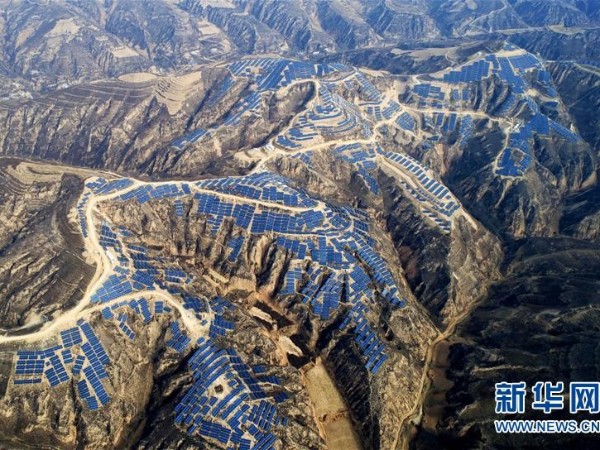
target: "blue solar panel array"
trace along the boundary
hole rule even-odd
[[[577,134],[547,117],[540,112],[536,112],[527,123],[520,126],[517,131],[513,131],[509,136],[509,143],[507,148],[503,150],[499,157],[496,172],[499,175],[509,177],[518,177],[524,175],[527,170],[533,163],[533,152],[531,146],[534,132],[541,136],[549,136],[552,132],[556,133],[559,137],[573,143],[580,141],[582,139]],[[529,107],[534,111],[539,111],[535,103]]]
[[[112,274],[108,278],[98,290],[92,295],[91,300],[94,303],[105,303],[125,295],[133,293],[134,291],[132,284],[128,277],[124,275],[116,275]]]
[[[474,123],[472,118],[470,115],[461,116],[459,131],[460,146],[466,145],[466,144],[471,137],[474,129]]]
[[[377,102],[381,102],[382,98],[381,94],[375,86],[361,73],[357,71],[355,78],[358,83],[360,87],[360,92],[368,101]]]
[[[332,313],[338,309],[340,303],[340,299],[342,294],[343,278],[343,274],[337,274],[328,276],[317,294],[312,298],[311,305],[314,312],[316,314],[323,320],[327,320],[332,317]]]
[[[226,78],[213,92],[207,101],[207,106],[215,106],[235,84],[234,77],[243,77],[252,79],[257,89],[239,100],[231,109],[223,121],[223,126],[237,126],[244,114],[258,115],[264,92],[271,91],[288,86],[296,81],[318,78],[334,78],[344,73],[349,73],[352,69],[342,64],[314,64],[306,62],[274,58],[243,59],[229,65],[228,68],[232,76]],[[170,144],[171,149],[182,151],[189,145],[196,143],[205,138],[211,137],[213,132],[219,125],[207,129],[197,128],[173,140]],[[280,136],[280,144],[289,148],[300,147],[284,136]],[[307,134],[299,130],[291,132],[301,139],[308,139]]]
[[[184,208],[182,200],[178,199],[174,201],[175,212],[176,216],[180,218],[184,216]]]
[[[437,117],[441,116],[441,120],[443,123],[441,127],[441,131],[445,134],[449,134],[453,132],[456,128],[457,121],[457,117],[456,113],[452,113],[448,116],[448,120],[444,120],[444,115],[440,114],[433,114],[438,116]]]
[[[110,248],[114,250],[118,255],[122,255],[123,253],[121,242],[118,239],[117,235],[110,227],[107,223],[102,223],[99,236],[99,242],[102,248],[106,250]],[[125,262],[120,258],[120,264]]]
[[[117,200],[120,201],[126,201],[134,199],[141,203],[145,203],[154,200],[178,198],[184,195],[184,193],[179,185],[175,184],[163,184],[155,186],[147,185],[131,190],[120,196]]]
[[[302,275],[303,271],[300,267],[296,267],[291,269],[286,272],[284,288],[280,292],[281,295],[290,295],[296,293],[298,284],[302,279]]]
[[[211,194],[195,194],[198,204],[198,213],[210,215],[210,219],[216,230],[227,216],[235,219],[236,224],[255,233],[262,233],[271,231],[279,233],[289,233],[301,235],[318,230],[327,219],[334,228],[348,229],[352,221],[362,231],[355,220],[348,221],[348,217],[329,211],[326,218],[321,212],[311,210],[292,215],[266,211],[256,212],[254,206],[231,204]],[[199,183],[199,187],[211,189],[230,194],[244,194],[249,198],[265,199],[278,201],[287,206],[315,206],[314,201],[304,194],[291,191],[287,187],[284,180],[269,174],[258,174],[246,178],[215,180]],[[339,241],[330,244],[320,239],[319,244],[303,243],[298,245],[298,255],[304,257],[309,251],[312,258],[317,262],[338,267],[352,259],[341,249],[335,247],[340,245]],[[102,288],[94,296],[95,301],[108,301],[130,292],[134,289],[125,272],[109,277]],[[365,175],[375,168],[375,164],[367,159],[375,157],[375,152],[371,149],[364,150],[349,147],[338,149],[339,152],[350,151],[345,157],[350,161],[361,165]],[[136,272],[133,277],[139,277],[138,272],[145,270],[155,276],[157,271],[150,263],[144,249],[128,245],[128,250],[135,266]],[[107,228],[103,231],[110,245],[117,248],[119,241],[115,233]],[[177,281],[186,274],[175,269],[166,269],[166,279]],[[164,185],[160,196],[172,196],[181,195],[179,188],[171,188],[171,185]],[[145,285],[140,284],[142,280],[136,279],[137,288],[151,287],[156,278],[148,276],[149,280]],[[118,197],[124,202],[140,195],[138,190],[134,190],[132,195]],[[231,244],[234,255],[238,250],[241,240],[235,240]],[[269,183],[278,184],[282,189],[264,189]],[[315,303],[321,313],[323,304],[320,300]],[[327,300],[325,311],[331,310],[328,305],[337,303]],[[262,191],[253,191],[245,188],[263,187]],[[372,181],[370,188],[376,192],[377,186]],[[144,189],[145,195],[155,191]],[[122,253],[122,247],[117,249]]]
[[[492,70],[501,80],[512,88],[509,92],[507,97],[495,112],[497,116],[508,117],[520,104],[520,99],[524,100],[532,112],[532,117],[526,122],[521,124],[519,131],[511,133],[508,147],[499,155],[497,174],[505,176],[522,176],[532,163],[531,139],[534,133],[544,137],[553,134],[569,142],[577,142],[582,139],[571,130],[541,114],[538,106],[531,96],[526,95],[526,91],[531,85],[531,78],[523,77],[526,72],[534,73],[534,78],[548,96],[553,97],[557,95],[551,76],[536,57],[528,53],[521,54],[498,57],[494,55],[488,55],[484,58],[464,67],[459,71],[451,71],[444,75],[444,81],[451,83],[469,83],[476,82],[489,75],[489,65],[491,64]],[[461,145],[465,145],[473,130],[473,125],[471,119],[461,123],[459,128]],[[442,126],[442,131],[447,132],[453,128],[453,123],[445,122],[438,115],[436,123],[430,122],[431,126]],[[415,87],[416,92],[424,96],[429,96],[429,85],[423,84]],[[459,91],[455,89],[451,91],[451,98],[456,101],[460,96]],[[468,91],[463,88],[463,100],[468,99]],[[432,136],[431,141],[435,142],[439,139]]]
[[[419,84],[414,86],[413,91],[419,96],[425,99],[430,98],[440,100],[444,100],[445,94],[441,90],[441,86],[436,86],[429,84]]]
[[[279,135],[281,136],[278,136],[275,142],[281,147],[288,149],[298,149],[302,147],[302,145],[294,142],[285,136],[283,135]]]
[[[164,280],[170,283],[180,284],[184,283],[188,284],[192,281],[192,277],[182,270],[177,268],[165,268],[164,271]]]
[[[367,114],[368,114],[373,117],[376,121],[382,121],[383,119],[383,115],[381,109],[381,105],[377,104],[373,106],[368,106],[366,109]]]
[[[385,119],[389,120],[398,112],[400,111],[400,106],[396,101],[391,101],[385,106],[378,102],[374,102],[364,103],[360,106],[366,106],[366,110],[367,114],[374,118],[376,122],[382,121]]]
[[[404,306],[405,300],[399,296],[399,291],[383,259],[370,247],[371,243],[365,236],[357,233],[349,233],[346,237],[332,239],[330,245],[325,238],[320,238],[317,244],[308,245],[313,263],[305,274],[298,265],[295,261],[301,262],[303,250],[299,241],[283,238],[278,239],[278,244],[292,251],[296,258],[293,265],[285,275],[285,284],[280,294],[285,295],[299,295],[303,302],[310,305],[314,313],[318,315],[322,320],[328,320],[338,308],[343,295],[341,287],[345,284],[351,285],[351,289],[347,297],[350,302],[360,302],[363,297],[370,298],[374,296],[373,291],[367,286],[370,282],[373,287],[379,287],[382,297],[390,306],[400,308]],[[327,274],[321,267],[342,269],[341,271]],[[366,271],[361,267],[363,263],[372,276],[367,275]],[[348,280],[344,279],[345,272],[351,274]],[[359,258],[354,257],[353,253],[357,254]]]
[[[216,195],[205,193],[199,193],[194,196],[198,205],[198,214],[209,216],[215,232],[224,220],[232,219],[236,225],[244,228],[247,232],[261,234],[272,232],[285,235],[294,234],[297,238],[278,236],[277,243],[292,252],[294,258],[301,260],[308,256],[317,264],[340,270],[346,270],[358,262],[351,252],[358,252],[359,247],[371,246],[375,243],[368,235],[368,225],[363,221],[367,218],[363,213],[347,208],[339,208],[328,205],[324,213],[318,210],[310,209],[304,211],[280,213],[263,207],[259,209],[252,205],[240,205],[238,200],[229,201]],[[339,275],[334,275],[318,289],[316,276],[310,277],[314,290],[306,286],[302,289],[305,301],[322,320],[328,320],[338,308],[342,294],[339,287],[341,282]],[[383,260],[377,257],[375,251],[365,254],[364,264],[372,265],[373,273],[377,273],[374,283],[385,293],[384,298],[391,306],[401,307],[404,303]],[[236,178],[225,182],[214,180],[200,184],[202,189],[213,189],[226,194],[239,191],[245,194],[244,198],[265,198],[278,200],[283,204],[294,205],[303,203],[295,200],[286,202],[283,197],[259,194],[252,191],[240,191],[240,187],[247,187],[260,178],[252,176]],[[369,171],[375,167],[373,163],[365,160],[365,156],[373,158],[376,153],[371,149],[361,149],[357,147],[349,147],[341,151],[349,151],[347,158],[364,165]],[[282,294],[293,294],[298,293],[303,276],[296,266],[286,278],[288,282]],[[227,328],[214,324],[212,333],[220,336]],[[186,307],[199,311],[205,310],[203,305],[190,302]],[[231,250],[236,252],[242,239],[236,239],[229,243]],[[286,180],[276,179],[282,183]]]
[[[216,315],[214,319],[212,320],[209,331],[210,338],[216,338],[220,336],[225,336],[227,332],[233,330],[234,326],[233,322],[229,321],[225,319],[220,315]]]
[[[171,331],[172,337],[167,343],[168,346],[172,348],[181,353],[185,351],[188,346],[191,342],[191,339],[182,331],[180,326],[178,322],[173,322],[171,325]]]
[[[436,211],[449,218],[458,210],[460,206],[445,186],[436,180],[428,176],[423,166],[415,160],[407,155],[385,151],[378,146],[377,150],[379,154],[385,157],[389,160],[399,164],[414,175],[415,179],[420,183],[420,188],[417,190],[404,184],[411,192],[416,199],[422,202],[428,201]],[[431,217],[444,231],[449,231],[450,221],[439,217],[432,213]]]
[[[62,344],[64,348],[69,348],[82,343],[82,339],[80,331],[78,327],[74,327],[60,332],[60,337],[61,335]]]
[[[513,95],[525,95],[526,90],[530,85],[530,81],[523,76],[526,72],[534,71],[539,82],[544,88],[547,95],[553,97],[557,95],[550,76],[541,63],[536,57],[528,53],[498,57],[494,54],[490,54],[481,59],[463,67],[459,70],[453,70],[443,75],[443,80],[448,83],[471,83],[478,82],[490,75],[490,64],[492,70],[502,81],[512,87],[511,94],[508,99],[496,114],[504,116],[516,105],[518,98]],[[451,100],[458,101],[461,97],[464,102],[470,96],[465,88],[461,96],[458,90],[451,90]]]
[[[241,118],[245,113],[257,114],[259,110],[262,99],[260,92],[253,92],[240,100],[232,109],[225,118],[223,122],[224,126],[238,126],[241,120]]]
[[[262,172],[251,174],[243,178],[222,178],[202,181],[197,183],[199,187],[223,193],[267,202],[278,203],[286,206],[297,207],[314,207],[318,204],[303,189],[296,189],[289,186],[289,181],[278,175],[268,172]]]
[[[544,69],[537,70],[537,83],[542,86],[543,90],[544,90],[546,95],[550,97],[555,98],[559,95],[554,84],[551,76],[549,72]]]
[[[350,291],[353,305],[373,300],[373,296],[395,308],[404,307],[404,301],[384,261],[372,248],[375,242],[369,235],[366,213],[347,207],[328,205],[318,209],[319,204],[303,191],[292,188],[287,180],[269,173],[258,173],[245,177],[203,181],[193,185],[185,183],[170,183],[143,186],[119,195],[116,190],[116,200],[145,202],[164,198],[174,200],[174,216],[182,216],[183,197],[189,197],[197,206],[197,214],[205,216],[214,233],[226,219],[247,233],[276,233],[278,244],[292,253],[292,260],[283,295],[301,295],[313,313],[323,320],[331,320]],[[133,292],[161,288],[182,297],[184,307],[199,315],[210,311],[216,314],[209,327],[210,339],[217,339],[233,329],[233,323],[223,316],[232,305],[224,299],[216,298],[206,302],[183,293],[166,283],[180,285],[190,281],[188,276],[182,269],[166,266],[165,262],[152,258],[148,249],[130,242],[136,236],[121,227],[114,230],[107,224],[102,224],[100,231],[102,247],[117,255],[119,264],[92,297],[98,303],[113,302],[101,309],[103,319],[113,320],[127,339],[136,339],[129,311],[141,316],[147,324],[153,316],[145,299],[117,302],[112,301]],[[79,345],[83,354],[62,353],[65,364],[69,364],[75,376],[83,376],[78,385],[78,391],[89,408],[95,409],[110,400],[101,380],[107,377],[108,356],[88,325],[81,324],[84,337]],[[349,162],[360,165],[364,176],[375,169],[375,149],[347,148],[338,150]],[[168,346],[185,353],[192,342],[176,321],[171,323]],[[245,234],[239,234],[228,243],[231,261],[237,258],[245,240]],[[209,435],[224,437],[223,430],[203,422],[196,428]],[[278,384],[278,378],[268,375],[256,375],[252,388],[260,388],[261,383]],[[267,433],[258,434],[253,431],[245,439],[258,445],[272,440]],[[378,363],[367,350],[375,347],[370,338],[365,348],[366,364],[370,370]],[[297,262],[309,256],[314,261],[307,275]],[[272,414],[264,404],[255,413],[248,409],[248,415]],[[64,339],[77,342],[77,332],[65,330]],[[168,308],[156,301],[155,313],[167,312]],[[272,396],[275,401],[283,401],[286,396],[283,391]],[[59,383],[62,372],[58,364],[54,369]],[[258,201],[273,204],[268,207]]]
[[[515,73],[508,57],[499,57],[498,60],[500,67],[498,74],[502,80],[506,82],[513,87],[514,92],[518,94],[523,94],[525,91],[525,83],[522,77],[516,74]]]
[[[120,313],[122,314],[119,314],[118,319],[119,327],[123,332],[130,340],[134,340],[135,338],[135,333],[127,324],[128,319],[128,315],[124,313]]]
[[[182,150],[187,146],[191,144],[194,144],[202,140],[203,137],[208,137],[211,135],[210,131],[202,129],[197,129],[176,139],[171,142],[170,146]]]
[[[109,181],[103,178],[97,178],[88,182],[84,185],[93,192],[96,196],[104,195],[108,195],[121,190],[125,189],[129,187],[133,184],[133,180],[125,178],[118,179]]]
[[[390,119],[397,113],[400,111],[400,104],[394,101],[392,101],[384,108],[382,113],[384,118],[389,120]]]
[[[350,133],[361,133],[365,137],[370,137],[372,133],[369,123],[363,120],[360,112],[355,106],[336,94],[326,85],[322,85],[319,90],[319,103],[310,111],[300,116],[292,128],[284,134],[280,135],[275,141],[277,145],[291,150],[300,148],[305,144],[320,136],[324,138],[341,137]],[[380,121],[387,115],[392,115],[399,106],[395,101],[382,111],[379,105],[374,107],[378,113],[373,112]],[[375,87],[371,85],[372,89],[376,91]]]
[[[318,211],[307,211],[297,215],[290,215],[286,213],[278,213],[270,211],[256,213],[252,222],[251,233],[256,234],[263,234],[269,232],[299,234],[307,233],[312,230],[313,226],[316,227],[320,226],[324,218],[322,213]]]
[[[217,104],[224,97],[226,93],[228,93],[235,84],[235,80],[229,75],[224,81],[220,83],[218,87],[212,92],[208,101],[207,102],[207,106],[213,106]]]
[[[234,307],[233,304],[226,299],[222,297],[214,297],[209,301],[210,305],[212,311],[221,315],[224,311],[232,309]]]
[[[459,70],[453,70],[443,75],[443,80],[448,83],[459,83],[478,82],[489,75],[490,63],[485,60],[479,60],[473,63],[464,66]]]
[[[367,370],[376,375],[387,361],[385,345],[369,322],[367,303],[381,303],[387,307],[402,308],[406,304],[384,259],[376,252],[364,214],[326,204],[324,209],[305,192],[293,188],[288,181],[268,172],[238,178],[199,181],[193,185],[169,183],[155,187],[147,186],[131,190],[118,198],[121,201],[137,200],[140,204],[157,199],[174,199],[173,215],[181,218],[184,214],[182,197],[189,196],[186,204],[206,219],[212,233],[217,233],[225,221],[239,227],[227,243],[229,261],[237,261],[248,233],[276,235],[276,243],[292,255],[280,295],[297,296],[321,321],[331,321],[344,302],[351,306],[340,328],[352,334]],[[184,307],[198,315],[208,312],[216,314],[209,327],[209,337],[198,341],[198,348],[189,361],[195,382],[176,407],[176,423],[190,433],[233,448],[271,448],[277,439],[272,430],[286,420],[278,414],[277,404],[287,396],[277,377],[244,363],[234,350],[219,348],[220,339],[234,328],[227,311],[233,306],[224,298],[206,300],[181,293]],[[147,248],[136,247],[123,241],[124,233],[101,228],[101,246],[116,251],[120,266],[94,296],[94,301],[106,303],[128,293],[166,286],[165,283],[180,285],[192,279],[179,268],[163,268],[166,263],[150,258]],[[319,136],[325,138],[360,132],[370,137],[369,124],[362,120],[360,110],[335,93],[336,90],[326,83],[322,83],[317,104],[312,111],[299,118],[285,135],[279,136],[277,143],[284,148],[301,148]],[[357,167],[356,172],[372,193],[379,194],[375,158],[382,156],[409,171],[419,183],[419,189],[411,186],[414,197],[433,204],[435,211],[449,218],[460,206],[440,182],[428,177],[423,167],[412,159],[379,148],[356,145],[335,147],[334,154]],[[233,76],[253,78],[259,90],[238,103],[226,120],[226,126],[239,123],[240,117],[248,112],[256,112],[263,98],[260,93],[294,83],[295,80],[334,75],[348,68],[271,59],[241,60],[229,66]],[[76,384],[81,397],[92,410],[110,400],[101,380],[106,377],[107,354],[95,347],[91,337],[71,330],[64,330],[63,347],[81,347],[83,355],[57,348],[49,358],[49,382],[60,384],[64,376],[61,367],[69,366],[82,379]],[[519,86],[519,70],[528,70],[532,62],[528,58],[479,62],[458,71],[458,83],[488,76],[490,66],[517,89]],[[106,320],[113,320],[129,339],[136,339],[130,324],[139,331],[137,319],[121,308],[130,308],[147,323],[153,318],[147,300],[115,304],[101,311]],[[391,119],[401,109],[395,101],[383,106],[381,93],[361,73],[346,82],[358,83],[362,97],[373,103],[365,107],[376,120]],[[446,134],[458,130],[463,145],[470,137],[474,127],[470,116],[458,116],[454,113],[437,117],[438,125]],[[185,353],[192,343],[178,322],[171,322],[168,346]],[[536,115],[524,133],[529,129],[541,133],[546,129],[569,138],[570,130]],[[30,380],[43,379],[44,367],[40,368],[36,359],[22,363],[20,369],[29,371],[17,380],[33,384]],[[414,92],[437,103],[445,100],[440,88],[427,83],[416,87]],[[197,130],[172,143],[180,149],[204,136],[205,130]],[[402,129],[415,130],[415,119],[406,112],[396,119]],[[93,192],[118,192],[108,181],[90,187]],[[313,152],[299,153],[295,156],[309,167],[313,164]],[[431,213],[432,219],[448,232],[451,222]],[[468,99],[468,89],[452,93],[452,100]],[[162,302],[155,302],[155,314],[170,311]],[[85,202],[78,211],[84,229]],[[526,147],[530,134],[514,139],[524,141]],[[171,284],[168,292],[178,292]]]
[[[514,107],[517,106],[519,99],[511,90],[507,97],[501,105],[496,112],[496,115],[501,116],[507,116],[508,113],[513,110]]]
[[[262,387],[265,382],[278,384],[278,378],[265,376],[263,367],[257,368],[256,373],[232,348],[220,349],[212,339],[201,338],[198,342],[198,348],[189,360],[189,366],[193,373],[194,383],[182,399],[175,409],[175,423],[185,428],[188,433],[233,448],[272,449],[278,437],[272,432],[274,427],[287,424],[287,419],[280,415],[276,405],[278,400],[284,400],[286,396],[283,388],[275,385],[278,394],[268,394]],[[220,386],[221,393],[217,393],[216,386]]]
[[[61,344],[42,350],[21,350],[16,353],[15,375],[12,382],[16,385],[32,385],[41,383],[45,377],[51,388],[60,385],[73,378],[77,379],[77,392],[89,409],[95,410],[108,403],[110,399],[102,380],[107,379],[108,375],[106,368],[110,362],[109,356],[100,340],[89,323],[79,319],[77,326],[60,331],[59,335]],[[101,317],[106,320],[116,320],[119,327],[130,340],[135,339],[135,334],[127,324],[129,316],[126,312],[131,311],[141,318],[146,325],[150,322],[154,314],[161,314],[171,312],[170,308],[165,306],[163,301],[155,301],[153,312],[149,302],[144,298],[116,302],[102,309]]]
[[[360,352],[366,360],[365,367],[373,374],[377,374],[380,369],[387,359],[385,352],[385,347],[371,327],[366,316],[368,311],[366,306],[361,303],[355,303],[347,314],[344,320],[338,328],[342,330],[351,327]]]
[[[312,167],[313,163],[313,159],[314,155],[313,151],[307,151],[303,152],[299,152],[291,156],[293,157],[291,158],[298,159],[304,163],[307,167]]]
[[[107,376],[104,368],[109,362],[108,355],[89,324],[81,319],[76,326],[59,332],[61,344],[42,350],[18,350],[16,357],[14,384],[18,385],[31,384],[38,384],[42,382],[42,374],[52,388],[69,381],[72,376],[80,376],[83,366],[84,376],[79,384],[90,382],[93,391],[86,390],[84,398],[91,409],[97,409],[99,404],[106,404],[110,399],[99,380]],[[78,356],[73,359],[74,352]],[[68,367],[72,367],[69,374]]]
[[[572,143],[582,141],[579,135],[573,132],[567,128],[554,121],[550,121],[550,127],[554,132],[567,141]]]
[[[351,69],[341,64],[316,64],[305,62],[274,58],[262,58],[258,59],[246,59],[230,64],[228,68],[234,76],[240,76],[255,79],[260,91],[275,90],[289,85],[296,81],[318,78],[327,77],[338,72],[349,72]]]
[[[402,128],[406,130],[413,131],[414,131],[415,127],[416,124],[414,118],[407,112],[405,112],[399,116],[396,121],[397,124]]]
[[[233,238],[229,241],[228,246],[231,250],[231,251],[228,258],[229,261],[233,262],[237,261],[240,252],[245,239],[242,235],[237,237]]]
[[[91,193],[90,191],[86,191],[82,196],[79,201],[77,205],[77,214],[81,231],[84,238],[88,237],[89,233],[86,215],[86,209]]]
[[[291,128],[287,132],[287,136],[290,140],[294,141],[299,142],[311,141],[319,135],[317,127],[308,120],[306,116],[301,116],[296,122],[295,126]],[[297,146],[301,144],[293,144]]]
[[[126,300],[113,304],[102,309],[102,315],[105,320],[110,320],[115,318],[115,312],[119,312],[124,310],[131,311],[142,318],[144,323],[148,324],[152,319],[153,313],[150,308],[150,305],[147,299],[142,297],[138,299]],[[156,301],[154,314],[159,314],[165,312],[165,309],[162,301]],[[119,321],[123,320],[123,314],[119,314]],[[124,314],[125,320],[128,314]]]
[[[532,55],[528,53],[519,55],[508,57],[512,66],[516,69],[521,72],[536,68],[537,70],[542,68],[540,61]]]
[[[93,303],[106,303],[132,293],[153,290],[159,287],[167,290],[167,283],[176,284],[188,284],[192,282],[192,276],[177,267],[170,267],[168,262],[149,256],[146,248],[141,246],[127,243],[123,245],[126,239],[131,237],[131,233],[127,230],[120,228],[115,233],[108,224],[103,223],[101,228],[100,239],[101,246],[106,249],[110,249],[116,251],[118,264],[114,269],[115,273],[107,277],[101,286],[92,294],[91,299]],[[153,198],[173,198],[175,190],[181,188],[170,185],[160,185],[149,191]],[[190,195],[191,191],[188,185],[183,185],[179,194]],[[122,202],[133,198],[120,196],[115,199]]]
[[[519,149],[515,148],[508,148],[502,151],[496,172],[498,175],[513,177],[522,176],[531,164],[531,156]]]
[[[377,196],[380,192],[380,187],[374,175],[378,166],[374,161],[376,154],[372,148],[365,147],[364,149],[360,144],[348,144],[346,145],[338,146],[333,151],[335,156],[354,165],[356,168],[358,174],[368,188],[370,192]]]

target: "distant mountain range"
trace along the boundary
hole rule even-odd
[[[141,2],[137,0],[108,1],[92,0],[59,0],[55,1],[0,2],[2,10],[0,53],[0,75],[4,77],[4,95],[20,90],[45,90],[57,85],[151,69],[168,71],[242,54],[263,53],[311,57],[342,51],[379,47],[405,45],[409,42],[442,39],[472,39],[492,33],[520,34],[548,29],[560,34],[565,26],[571,30],[581,28],[595,30],[600,24],[600,5],[595,0],[455,0],[400,0],[378,1],[338,0],[304,0],[300,2],[273,0],[224,0],[214,1],[194,0]]]

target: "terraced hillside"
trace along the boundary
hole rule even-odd
[[[199,64],[250,54],[273,53],[283,56],[309,55],[320,56],[337,52],[379,48],[426,41],[481,38],[492,33],[502,33],[528,44],[540,46],[555,53],[563,43],[576,39],[561,27],[595,32],[600,19],[599,7],[595,0],[554,0],[547,2],[536,0],[471,0],[467,1],[423,0],[409,1],[305,0],[297,5],[274,0],[194,0],[142,2],[131,0],[108,2],[98,0],[14,1],[3,0],[0,4],[3,11],[0,70],[3,79],[2,96],[15,98],[51,90],[61,86],[134,72],[151,71],[156,74],[168,74],[172,71],[189,70]],[[585,52],[594,52],[592,44]]]
[[[77,201],[83,187],[81,174],[86,172],[76,170],[66,173],[49,168],[40,172],[38,167],[10,160],[3,160],[0,174],[2,189],[2,210],[1,214],[2,230],[0,236],[1,260],[1,290],[4,300],[2,304],[1,325],[3,331],[10,334],[21,334],[41,326],[46,321],[57,317],[63,310],[73,308],[90,281],[93,270],[83,255],[84,247],[78,227],[68,221],[70,210]],[[60,298],[60,303],[54,300]]]

